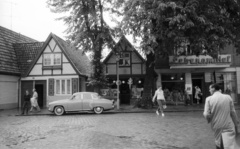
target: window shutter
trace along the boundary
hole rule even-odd
[[[74,93],[78,92],[78,78],[72,78],[72,93]]]
[[[80,77],[79,80],[79,91],[82,91],[82,85],[81,87],[82,81]]]
[[[55,79],[51,78],[49,80],[49,92],[48,90],[49,96],[54,96],[54,80]]]

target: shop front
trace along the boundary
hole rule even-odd
[[[126,38],[124,35],[116,44],[114,48],[113,47],[114,51],[111,51],[106,57],[103,62],[104,66],[104,72],[106,76],[108,79],[108,88],[102,89],[101,90],[103,95],[106,95],[106,98],[114,99],[117,100],[117,89],[119,86],[119,96],[120,104],[132,104],[134,101],[142,95],[144,79],[146,71],[146,66],[144,58],[140,55],[138,51],[134,48]]]
[[[119,79],[121,83],[119,83],[119,94],[120,104],[127,104],[129,105],[134,103],[136,99],[140,98],[142,96],[144,79],[142,78],[144,77],[128,77],[124,76],[126,77],[120,77],[120,79]],[[101,94],[105,97],[107,98],[116,100],[117,98],[117,81],[116,76],[107,76],[109,77],[108,80],[108,88],[102,89],[101,90]]]
[[[229,94],[232,98],[235,104],[239,104],[238,97],[240,81],[237,78],[240,74],[239,68],[232,65],[231,55],[220,55],[218,59],[214,59],[207,56],[202,55],[198,57],[194,56],[189,56],[169,57],[169,69],[166,69],[166,67],[157,67],[155,70],[158,75],[158,79],[157,80],[156,85],[162,85],[166,98],[167,104],[182,105],[186,105],[186,93],[190,98],[190,104],[198,104],[200,105],[205,103],[205,99],[210,95],[209,91],[209,87],[213,82],[220,84],[222,93]]]

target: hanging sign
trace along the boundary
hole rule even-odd
[[[121,81],[119,80],[117,80],[116,83],[116,85],[121,85]]]
[[[185,88],[188,94],[192,94],[192,84],[185,84]]]
[[[133,84],[133,82],[132,78],[130,78],[129,77],[128,82],[129,85]]]

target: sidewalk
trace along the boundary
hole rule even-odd
[[[156,111],[157,107],[154,106],[154,107],[150,109],[135,108],[134,109],[132,105],[120,105],[120,109],[116,109],[108,111],[104,111],[103,113],[153,113]],[[176,106],[174,105],[170,105],[163,111],[168,112],[190,112],[203,111],[204,107],[204,105],[192,105],[188,106],[180,105]],[[17,108],[16,109],[2,110],[0,108],[0,116],[24,116],[26,115],[21,115],[21,110]],[[30,112],[28,116],[32,116],[49,115],[54,115],[54,113],[49,112],[47,108],[42,108],[40,112]],[[235,106],[236,111],[237,110],[240,110],[240,106]],[[90,111],[89,113],[94,113]]]

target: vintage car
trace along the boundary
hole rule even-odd
[[[86,111],[93,111],[97,114],[101,114],[104,111],[114,109],[114,100],[105,99],[98,94],[99,93],[91,92],[76,92],[78,93],[74,93],[69,99],[65,99],[51,102],[49,103],[48,108],[49,111],[54,113],[57,115],[62,115],[65,113],[75,112]]]

